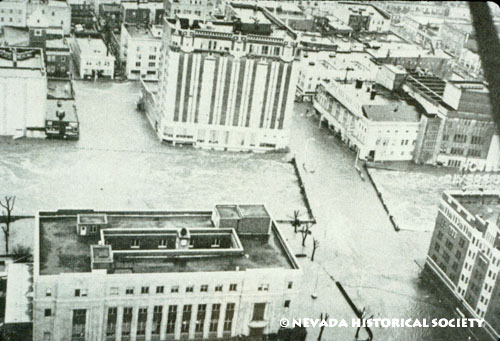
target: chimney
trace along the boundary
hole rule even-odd
[[[370,96],[370,100],[374,100],[376,96],[377,92],[374,90],[372,90]]]
[[[363,81],[361,79],[357,79],[356,82],[356,89],[361,89],[363,84]]]

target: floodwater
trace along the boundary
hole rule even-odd
[[[145,117],[134,109],[138,94],[138,83],[106,83],[74,82],[81,125],[80,141],[30,140],[0,140],[0,196],[17,195],[15,214],[32,214],[38,210],[66,208],[127,209],[210,209],[214,204],[239,202],[266,203],[276,219],[287,219],[295,209],[306,212],[293,169],[287,161],[291,155],[270,154],[227,153],[168,146],[159,142]],[[340,281],[357,306],[366,308],[369,316],[384,318],[457,318],[454,306],[443,299],[431,281],[425,278],[416,262],[425,260],[430,233],[395,232],[370,183],[361,180],[354,168],[354,153],[348,150],[325,129],[319,129],[317,118],[305,114],[307,106],[296,104],[290,139],[291,151],[311,172],[305,174],[306,187],[317,224],[313,229],[313,236],[320,241],[313,269],[321,274],[318,291],[337,290],[332,279]],[[465,340],[472,335],[467,329],[451,328],[383,328],[373,330],[377,340]],[[13,225],[13,239],[30,245],[32,225],[21,220]],[[310,237],[305,250],[301,249],[297,236],[290,230],[284,232],[296,252],[310,252],[312,242]],[[337,312],[343,316],[353,316],[348,305],[335,299],[329,315]],[[331,328],[325,332],[323,340],[346,340],[348,333]],[[309,267],[308,259],[300,259],[301,267]],[[307,338],[312,340],[318,336],[314,329]],[[301,306],[302,313],[310,311],[307,306]],[[322,306],[321,311],[327,312],[328,307]],[[340,297],[336,291],[333,297]]]

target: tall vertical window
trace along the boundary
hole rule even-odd
[[[133,309],[132,307],[125,307],[123,313],[122,332],[122,336],[128,337],[131,333],[131,325],[132,321]]]
[[[162,306],[154,306],[153,316],[152,331],[152,336],[158,336],[159,338],[160,332],[162,318],[162,314],[163,308]]]
[[[73,311],[72,328],[72,340],[76,340],[80,341],[85,339],[86,315],[86,309],[74,309]]]
[[[224,333],[229,333],[230,335],[232,328],[232,324],[234,315],[235,305],[234,303],[228,303],[226,307],[225,317],[224,322],[224,327],[223,329]]]
[[[206,317],[206,304],[200,304],[199,306],[198,304],[198,309],[196,319],[195,332],[199,334],[201,334],[203,333],[205,317]]]
[[[177,317],[177,306],[175,305],[170,305],[169,307],[167,319],[167,324],[166,333],[169,334],[174,334],[175,330],[176,321]]]
[[[267,303],[255,303],[254,306],[253,312],[252,321],[263,321],[264,319],[266,304]]]
[[[183,309],[182,320],[181,329],[181,333],[188,333],[191,321],[191,319],[192,305],[184,305]]]
[[[106,337],[110,340],[114,340],[115,338],[116,329],[117,317],[117,308],[115,307],[112,307],[108,308],[107,320],[106,333]]]
[[[220,317],[220,311],[221,305],[219,304],[213,304],[212,307],[211,315],[210,319],[209,332],[212,333],[217,333],[219,319]]]
[[[138,313],[137,331],[136,335],[140,337],[142,340],[145,336],[147,318],[147,308],[145,307],[140,307]]]

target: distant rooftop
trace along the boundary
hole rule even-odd
[[[131,37],[137,39],[157,39],[152,33],[150,29],[147,27],[143,27],[135,25],[129,25],[125,24],[124,27]]]
[[[64,111],[65,114],[64,121],[75,122],[77,121],[77,117],[76,108],[74,100],[62,100],[48,99],[46,104],[47,108],[46,109],[47,111],[45,119],[55,121],[59,120],[56,114],[57,111]]]
[[[2,26],[3,34],[3,39],[6,46],[29,46],[29,32],[27,28],[20,28],[16,27]]]
[[[91,257],[107,258],[103,253],[94,247],[98,245],[104,245],[102,238],[111,245],[115,256],[115,264],[127,264],[128,271],[135,273],[167,272],[229,271],[262,268],[298,268],[273,221],[270,235],[251,235],[239,234],[230,238],[233,228],[225,227],[216,227],[212,221],[212,211],[196,212],[106,212],[71,210],[70,211],[40,212],[39,225],[39,247],[40,257],[39,270],[41,275],[51,275],[69,272],[90,272],[92,268]],[[233,240],[233,246],[203,249],[196,248],[183,251],[172,246],[178,233],[184,229],[193,237],[203,241],[204,235],[220,235],[221,240]],[[105,214],[107,218],[106,226],[101,229],[101,234],[83,236],[77,233],[77,215],[82,214],[93,216]],[[140,235],[144,238],[154,237],[155,246],[138,249],[131,248],[126,238],[113,239],[117,234],[125,236]],[[240,205],[237,210],[250,219],[258,217],[270,217],[265,208],[257,205]],[[156,257],[139,257],[142,251],[155,253]],[[163,238],[168,247],[159,250],[158,241]],[[223,211],[230,215],[235,213],[230,208]],[[92,221],[79,223],[92,225]],[[90,251],[92,245],[95,251]],[[235,205],[222,205],[228,207]]]
[[[403,103],[391,103],[386,105],[364,105],[363,110],[365,117],[372,121],[379,122],[420,122],[420,114],[414,106],[407,105]]]
[[[27,70],[44,70],[44,64],[42,54],[42,49],[36,48],[14,47],[0,47],[0,69]]]
[[[50,99],[74,99],[74,93],[72,84],[71,80],[67,80],[49,79],[47,83],[47,97]]]
[[[83,54],[97,54],[106,55],[107,51],[107,48],[102,39],[98,38],[76,38],[77,43],[81,50]]]
[[[69,51],[69,47],[65,39],[53,39],[49,40],[46,40],[46,48],[49,49],[68,49]]]

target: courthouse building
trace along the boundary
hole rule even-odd
[[[39,212],[36,218],[33,279],[34,283],[33,318],[34,340],[166,340],[227,338],[242,335],[257,336],[278,331],[280,317],[291,317],[291,310],[296,305],[301,271],[293,255],[271,216],[263,205],[217,205],[213,211],[183,212],[136,211],[130,212],[79,210],[61,210],[50,212]]]

